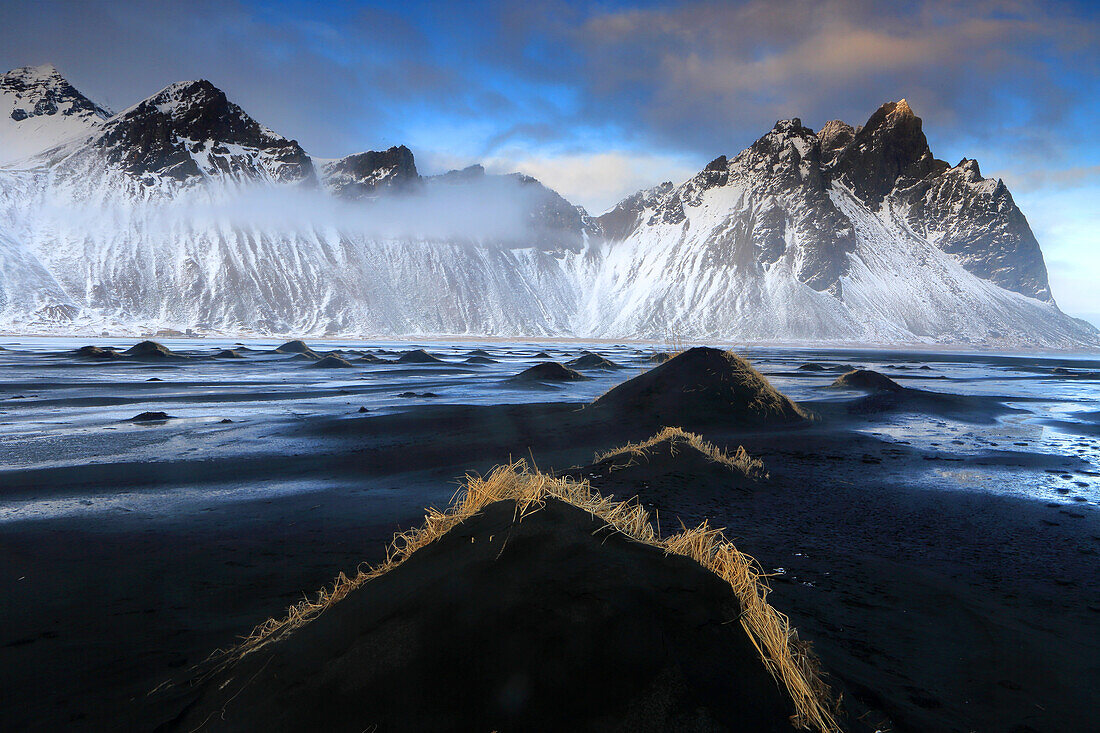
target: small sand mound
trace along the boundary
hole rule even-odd
[[[592,493],[585,484],[528,473],[518,464],[499,468],[486,479],[470,479],[456,506],[446,512],[430,510],[422,527],[399,535],[385,565],[349,579],[341,575],[333,588],[296,607],[284,621],[269,621],[204,679],[173,729],[189,732],[210,721],[219,730],[306,730],[318,726],[333,730],[410,730],[793,731],[792,721],[817,730],[838,731],[827,689],[820,681],[814,663],[782,616],[766,604],[758,566],[707,525],[666,539],[656,537],[646,513],[635,504],[618,503]]]
[[[299,354],[304,355],[312,359],[320,359],[320,356],[315,352],[304,342],[300,340],[291,340],[274,349],[275,353],[288,354]]]
[[[586,351],[579,357],[567,362],[567,366],[576,369],[585,369],[589,370],[604,369],[621,369],[621,366],[596,353]]]
[[[424,364],[447,363],[441,359],[431,354],[422,349],[404,352],[396,361],[405,364]]]
[[[389,363],[388,360],[379,357],[373,354],[368,352],[358,359],[357,361],[364,363],[370,363],[374,364],[383,363]]]
[[[82,358],[101,360],[113,360],[123,358],[113,347],[102,347],[91,345],[81,347],[75,351],[75,355]]]
[[[707,347],[695,347],[679,354],[668,361],[610,390],[591,404],[590,409],[613,411],[629,419],[656,426],[730,423],[751,425],[803,423],[808,417],[796,404],[777,390],[745,360],[728,351]]]
[[[148,340],[139,343],[126,350],[124,354],[133,358],[140,359],[176,359],[187,358],[175,353],[161,344],[153,341]]]
[[[544,362],[528,368],[512,377],[511,381],[526,382],[561,382],[585,380],[589,378],[576,371],[556,362]]]
[[[340,356],[330,354],[309,365],[313,368],[349,368],[353,366],[350,362]]]
[[[214,354],[215,358],[226,358],[237,359],[244,358],[243,355],[236,350],[230,349],[226,349]]]
[[[542,359],[549,359],[553,358],[545,351],[540,351],[539,353],[535,354],[533,358]]]
[[[666,362],[672,358],[672,356],[665,352],[656,352],[647,356],[646,360],[653,363],[661,364]]]
[[[141,413],[130,419],[131,422],[154,422],[165,421],[173,417],[162,411],[150,411]]]
[[[830,369],[824,365],[817,363],[807,363],[798,367],[798,370],[805,371],[824,372]]]
[[[470,351],[466,353],[466,357],[489,357],[492,355],[490,353],[482,349],[478,348]]]
[[[497,363],[494,359],[484,356],[479,356],[475,355],[465,359],[465,363],[470,364],[479,364],[481,365]]]
[[[616,488],[630,484],[636,489],[642,486],[676,490],[706,491],[711,489],[748,488],[768,478],[763,462],[750,456],[741,445],[731,455],[697,435],[675,427],[667,427],[647,441],[629,444],[596,456],[592,465],[579,471],[580,476],[591,479],[602,490],[609,488],[600,478],[612,479]],[[615,489],[612,493],[618,495],[623,493]],[[643,490],[643,498],[649,498]]]
[[[838,388],[845,388],[877,392],[901,392],[905,389],[888,377],[872,370],[856,369],[843,374],[832,383],[831,387]]]

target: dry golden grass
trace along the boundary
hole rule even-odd
[[[632,443],[595,455],[593,463],[608,461],[617,464],[616,468],[634,465],[641,460],[647,460],[654,451],[667,443],[672,456],[686,446],[695,449],[708,460],[740,473],[753,480],[764,480],[769,477],[761,460],[753,457],[740,445],[732,455],[694,433],[688,432],[679,427],[666,426],[659,433],[644,441]]]
[[[360,571],[351,579],[341,572],[331,588],[322,588],[314,599],[307,599],[290,608],[283,619],[271,619],[260,625],[236,648],[220,654],[218,669],[281,638],[315,618],[363,584],[397,567],[416,552],[496,501],[514,501],[517,505],[517,522],[551,497],[585,510],[633,540],[662,549],[668,554],[688,556],[729,584],[740,601],[741,611],[738,621],[761,656],[769,672],[789,693],[797,713],[791,720],[797,727],[831,733],[839,730],[836,704],[827,685],[821,680],[818,665],[807,643],[800,641],[786,616],[769,605],[765,599],[769,591],[764,574],[755,560],[737,550],[719,530],[705,523],[667,538],[657,537],[648,513],[634,500],[621,502],[594,492],[586,481],[559,478],[530,470],[522,460],[495,468],[487,477],[468,476],[452,505],[446,510],[429,509],[421,526],[396,535],[383,564]]]

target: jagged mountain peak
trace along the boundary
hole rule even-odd
[[[0,84],[16,79],[21,79],[27,81],[63,80],[63,78],[55,65],[51,63],[44,63],[44,64],[20,67],[12,69],[0,77]]]
[[[976,161],[964,158],[955,168],[933,156],[923,131],[923,123],[905,99],[881,105],[861,128],[837,120],[828,121],[816,135],[797,118],[778,120],[772,129],[732,159],[721,155],[681,186],[656,187],[626,198],[598,219],[609,240],[625,240],[648,227],[671,224],[685,227],[689,232],[706,226],[727,251],[731,241],[751,242],[755,262],[768,269],[794,252],[793,274],[798,281],[842,299],[842,279],[849,274],[856,243],[852,221],[836,198],[849,190],[857,202],[880,215],[902,221],[935,247],[955,258],[969,273],[1016,293],[1052,303],[1043,256],[1025,219],[1002,182],[984,179]],[[706,202],[717,195],[732,200],[720,209]],[[726,189],[730,193],[711,195],[713,189]]]
[[[0,77],[0,164],[34,155],[76,137],[89,134],[112,114],[109,110],[91,101],[68,82],[53,64],[14,68]]]
[[[105,154],[108,161],[147,183],[164,178],[182,180],[227,176],[246,179],[269,179],[279,182],[295,182],[315,179],[312,162],[296,141],[285,138],[257,122],[209,80],[200,79],[174,83],[117,115],[104,125],[103,132],[94,140],[94,146]]]
[[[888,102],[880,106],[854,135],[850,143],[836,155],[832,170],[833,178],[844,182],[863,199],[874,205],[879,204],[896,186],[941,173],[949,167],[947,163],[933,156],[922,128],[922,120],[914,114],[907,101],[903,99],[898,102]]]
[[[453,169],[441,174],[432,177],[432,180],[448,183],[460,183],[483,178],[487,175],[484,167],[480,164],[476,163],[461,169]]]

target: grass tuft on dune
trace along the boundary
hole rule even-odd
[[[362,568],[353,578],[341,573],[332,586],[321,589],[316,596],[291,607],[285,617],[261,623],[241,645],[217,657],[215,671],[223,669],[271,643],[279,641],[315,619],[359,587],[395,569],[419,551],[496,502],[515,502],[517,522],[552,498],[584,510],[629,539],[663,550],[666,554],[688,557],[729,585],[740,604],[739,623],[760,656],[767,670],[790,698],[797,714],[791,720],[797,727],[826,732],[839,731],[835,701],[820,675],[818,664],[807,643],[801,641],[785,616],[767,603],[767,578],[754,559],[740,552],[719,530],[706,523],[664,539],[656,534],[647,511],[634,500],[621,502],[594,492],[586,481],[555,477],[531,470],[523,460],[497,467],[485,477],[469,476],[447,510],[429,509],[421,526],[396,534],[385,561],[376,567]],[[707,445],[696,437],[672,427],[661,434]],[[717,460],[738,462],[711,445],[707,451]],[[645,450],[640,443],[629,450]]]
[[[753,457],[740,445],[732,455],[696,434],[688,432],[679,427],[666,426],[657,434],[646,440],[626,445],[595,455],[592,463],[610,465],[612,471],[643,462],[649,462],[652,455],[667,453],[673,457],[684,451],[694,451],[710,462],[723,466],[754,481],[765,480],[769,477],[762,460]]]

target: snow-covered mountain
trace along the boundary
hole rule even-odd
[[[14,69],[0,77],[0,164],[37,154],[63,141],[87,135],[99,127],[112,114],[109,110],[90,101],[63,78],[52,64]]]
[[[180,82],[113,116],[82,96],[51,67],[13,70],[0,81],[0,331],[142,333],[164,329],[283,335],[384,335],[461,334],[889,343],[964,343],[976,345],[1075,347],[1100,343],[1095,328],[1060,313],[1051,296],[1039,246],[1003,183],[982,179],[975,161],[953,167],[932,157],[917,118],[904,101],[882,106],[861,129],[831,121],[818,134],[789,119],[732,159],[721,156],[687,182],[639,192],[596,219],[530,177],[489,175],[479,165],[439,176],[420,176],[412,152],[403,146],[331,160],[312,159],[301,146],[261,125],[207,81]]]
[[[859,130],[834,120],[816,134],[797,119],[785,120],[732,160],[720,157],[679,187],[667,183],[629,198],[598,219],[611,242],[587,307],[584,329],[595,333],[721,333],[732,328],[739,338],[774,341],[827,339],[877,343],[922,342],[1072,346],[1096,343],[1096,329],[1059,312],[1051,296],[1041,251],[1026,221],[1002,182],[982,179],[975,161],[963,160],[955,168],[931,155],[920,121],[904,101],[884,104]]]

